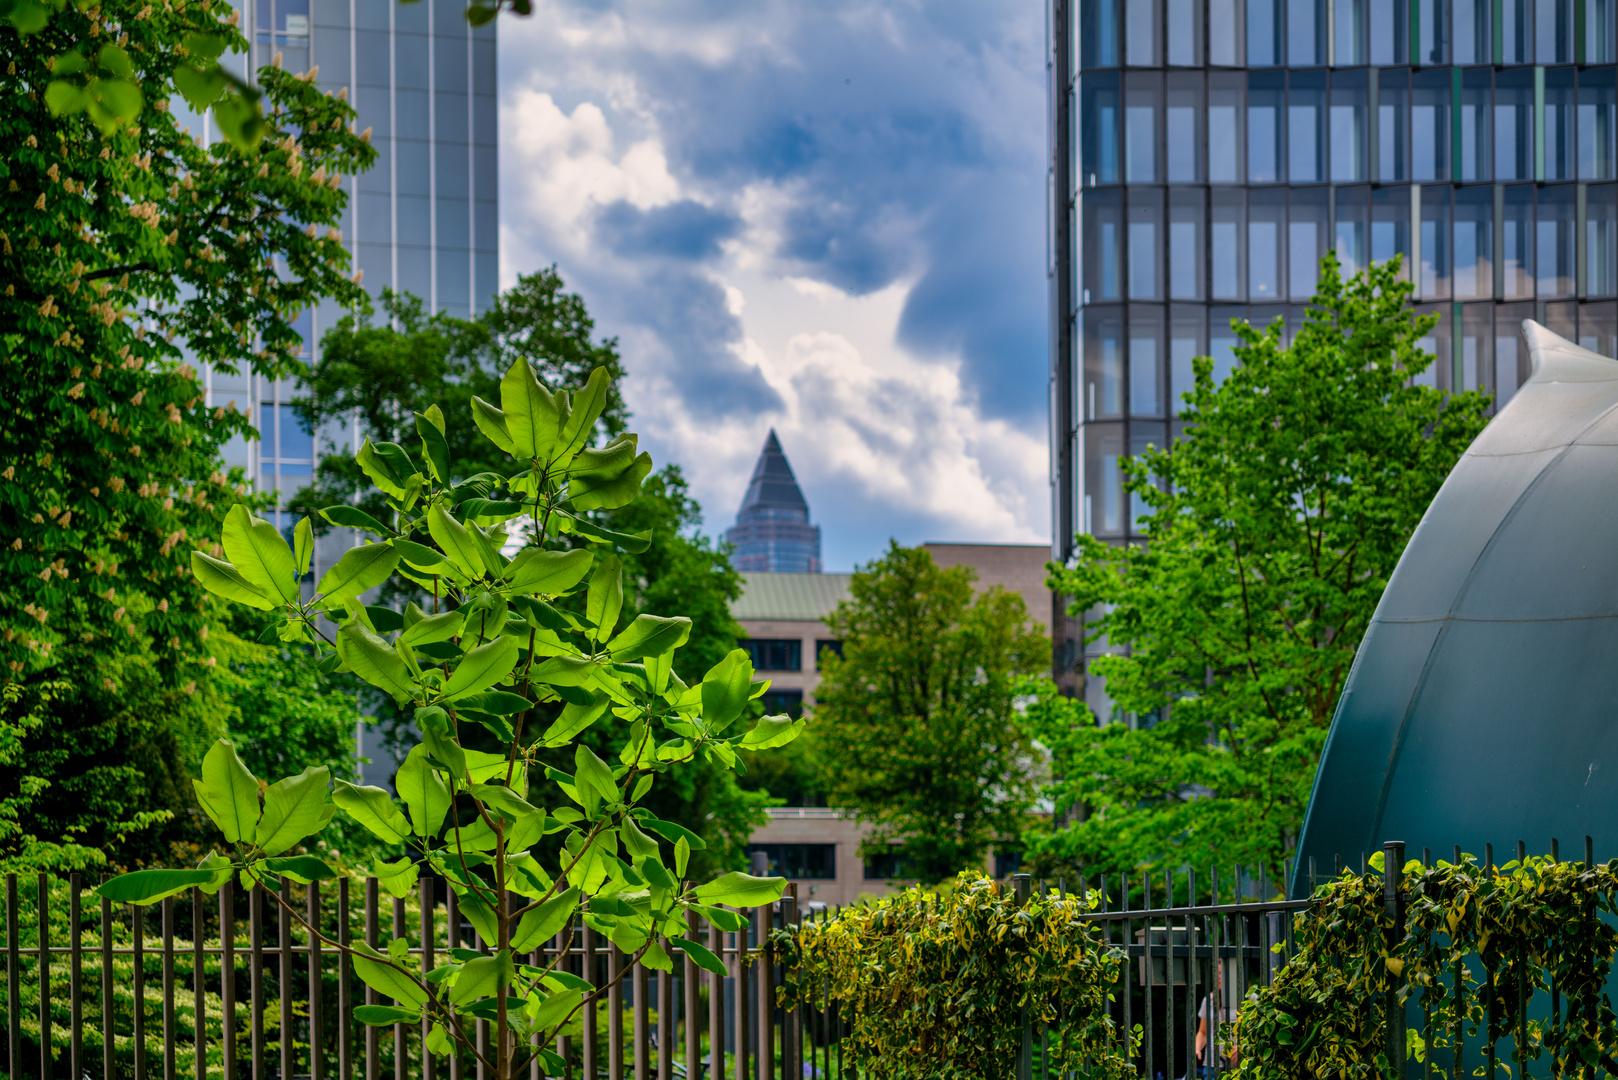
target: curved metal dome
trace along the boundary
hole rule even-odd
[[[1339,854],[1347,865],[1388,840],[1404,840],[1412,857],[1428,845],[1436,857],[1450,858],[1454,843],[1481,856],[1486,841],[1513,855],[1519,838],[1538,854],[1559,837],[1571,857],[1582,857],[1582,837],[1593,834],[1599,858],[1618,854],[1618,364],[1526,321],[1522,328],[1534,374],[1473,443],[1450,474],[1405,549],[1356,656],[1328,736],[1299,844],[1293,893],[1306,894],[1309,857],[1325,875]]]

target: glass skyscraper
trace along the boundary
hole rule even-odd
[[[1439,360],[1424,378],[1441,388],[1490,390],[1502,404],[1528,373],[1517,330],[1525,316],[1608,356],[1618,340],[1618,0],[1050,0],[1053,554],[1065,560],[1078,532],[1122,544],[1135,539],[1138,510],[1122,489],[1120,461],[1149,444],[1166,444],[1196,355],[1212,355],[1217,373],[1232,364],[1231,318],[1300,325],[1324,253],[1334,250],[1347,274],[1400,254],[1419,309],[1442,317],[1426,344]]]
[[[773,428],[769,432],[734,524],[726,531],[726,540],[735,546],[734,565],[742,572],[821,573],[821,537],[819,527],[811,524],[809,508]]]
[[[498,286],[497,64],[494,22],[474,30],[465,22],[465,0],[239,0],[250,53],[232,58],[243,76],[276,60],[293,73],[318,67],[317,83],[332,93],[344,88],[380,157],[369,171],[344,179],[350,198],[342,228],[343,239],[373,296],[388,286],[417,295],[431,309],[466,318],[488,305]],[[262,437],[256,442],[239,441],[227,449],[227,464],[244,467],[262,489],[279,491],[284,498],[309,483],[319,449],[316,438],[301,429],[290,408],[297,384],[209,371],[210,402],[248,410]],[[315,362],[320,336],[345,313],[329,303],[297,316],[308,362]],[[335,424],[317,441],[347,448],[354,434]],[[342,553],[322,545],[316,560],[328,563]],[[209,138],[208,117],[192,119]]]

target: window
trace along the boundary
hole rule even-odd
[[[1365,13],[1365,0],[1336,0],[1334,7],[1335,31],[1334,36],[1335,64],[1339,66],[1353,66],[1365,64],[1366,54]]]
[[[1202,239],[1204,208],[1204,193],[1200,190],[1171,190],[1169,194],[1169,252],[1168,256],[1169,294],[1172,299],[1202,300],[1203,266]]]
[[[993,876],[997,879],[1003,879],[1020,871],[1023,863],[1023,858],[1020,850],[1004,850],[997,847],[994,852],[994,872]]]
[[[1454,388],[1464,391],[1489,389],[1492,372],[1493,314],[1492,304],[1471,304],[1463,306],[1460,328],[1461,340],[1458,361],[1460,368],[1458,385]]]
[[[1120,123],[1117,78],[1115,74],[1084,76],[1080,81],[1080,172],[1085,186],[1115,183],[1119,181],[1118,148]]]
[[[755,671],[802,671],[801,654],[801,641],[794,639],[745,639],[740,646],[747,651]]]
[[[1584,291],[1587,296],[1612,296],[1618,293],[1618,186],[1610,184],[1591,185],[1587,190],[1586,209],[1585,276]],[[1602,355],[1614,355],[1605,351]]]
[[[1577,141],[1580,180],[1612,180],[1615,176],[1614,165],[1615,127],[1615,69],[1609,68],[1583,70],[1578,76]]]
[[[1368,189],[1347,187],[1336,190],[1335,234],[1333,242],[1343,277],[1348,278],[1363,272],[1368,266],[1366,245],[1368,202]]]
[[[1211,183],[1240,183],[1243,178],[1241,149],[1244,145],[1243,131],[1245,84],[1242,75],[1213,73],[1209,75],[1208,112],[1208,175]]]
[[[1129,66],[1144,67],[1158,67],[1158,41],[1156,17],[1157,7],[1156,0],[1125,0],[1126,17],[1125,42],[1127,53],[1126,61]]]
[[[1389,66],[1409,63],[1410,57],[1407,43],[1409,22],[1405,0],[1369,0],[1370,44],[1370,64],[1377,66]]]
[[[1170,414],[1177,415],[1184,407],[1183,396],[1194,387],[1193,358],[1208,353],[1204,344],[1205,330],[1205,315],[1201,308],[1175,306],[1171,311],[1169,326],[1170,395]]]
[[[1280,74],[1254,73],[1249,76],[1247,118],[1248,136],[1248,178],[1251,183],[1274,183],[1285,178],[1280,173],[1282,163],[1282,112],[1285,94]]]
[[[1215,189],[1210,195],[1210,224],[1209,247],[1211,267],[1210,292],[1214,299],[1245,299],[1245,257],[1246,221],[1244,192],[1238,191],[1223,191]]]
[[[1379,263],[1401,255],[1401,279],[1409,280],[1409,274],[1411,201],[1409,188],[1404,187],[1373,188],[1371,201],[1370,260]]]
[[[1574,289],[1574,253],[1576,189],[1570,185],[1543,188],[1539,193],[1536,226],[1535,258],[1537,295],[1541,298],[1573,295]]]
[[[1452,145],[1451,105],[1453,96],[1453,79],[1451,69],[1417,71],[1412,75],[1410,131],[1412,154],[1412,167],[1410,178],[1420,182],[1447,181],[1450,177],[1450,152]]]
[[[1522,320],[1535,317],[1534,305],[1529,303],[1498,306],[1495,311],[1494,336],[1494,362],[1496,397],[1497,403],[1503,404],[1512,396],[1520,385],[1520,380],[1527,375],[1527,356],[1520,354],[1520,331]]]
[[[1490,32],[1492,21],[1492,0],[1453,0],[1453,50],[1455,63],[1464,65],[1490,63],[1492,59],[1492,53]]]
[[[864,860],[864,880],[888,880],[908,877],[910,873],[908,863],[901,856],[897,847],[889,851],[870,855]]]
[[[772,688],[764,693],[760,699],[766,715],[786,715],[794,719],[800,718],[803,714],[803,691],[796,689],[776,689]]]
[[[1532,298],[1534,289],[1533,240],[1531,229],[1534,216],[1534,187],[1518,185],[1501,189],[1501,238],[1503,283],[1500,295],[1507,299]]]
[[[1488,180],[1491,176],[1490,167],[1491,160],[1490,85],[1491,72],[1485,68],[1463,70],[1460,108],[1460,155],[1458,178],[1464,181]]]
[[[1575,178],[1576,158],[1574,139],[1575,133],[1575,110],[1574,69],[1569,67],[1547,69],[1544,80],[1543,145],[1544,180],[1570,180]]]
[[[1203,81],[1200,73],[1171,72],[1167,77],[1165,118],[1166,126],[1166,179],[1169,184],[1195,183],[1200,180],[1201,141],[1199,129],[1203,99]]]
[[[1426,336],[1418,339],[1417,346],[1421,351],[1432,354],[1436,361],[1412,379],[1413,384],[1449,389],[1452,351],[1451,336],[1451,305],[1419,305],[1413,305],[1413,312],[1417,317],[1438,314],[1440,318]]]
[[[1084,432],[1087,475],[1085,488],[1087,504],[1088,532],[1098,536],[1118,536],[1124,531],[1121,463],[1124,451],[1122,424],[1088,425]]]
[[[1313,297],[1321,259],[1326,252],[1327,220],[1327,191],[1322,189],[1292,191],[1287,244],[1287,261],[1289,269],[1289,291],[1292,299],[1307,301]]]
[[[1416,62],[1425,65],[1440,65],[1449,63],[1449,42],[1450,21],[1447,0],[1420,0],[1417,10],[1418,14]]]
[[[1121,192],[1114,190],[1103,192],[1087,192],[1082,199],[1084,262],[1084,285],[1083,304],[1122,299],[1122,272],[1123,220]]]
[[[1531,63],[1533,27],[1529,15],[1534,0],[1499,0],[1501,7],[1500,40],[1500,62],[1507,64],[1520,64]]]
[[[1495,76],[1495,180],[1532,180],[1534,176],[1534,72],[1531,67],[1502,71]]]
[[[1535,53],[1538,64],[1563,64],[1573,62],[1573,0],[1535,0]]]
[[[1121,311],[1114,309],[1092,309],[1086,312],[1085,327],[1085,367],[1086,399],[1084,403],[1084,417],[1089,420],[1120,416],[1123,410],[1123,331]]]
[[[1450,211],[1451,189],[1446,185],[1434,185],[1421,188],[1420,259],[1419,296],[1424,299],[1448,299],[1450,295],[1450,264],[1451,252],[1450,229]]]
[[[1408,69],[1396,68],[1380,72],[1377,114],[1377,169],[1375,178],[1383,182],[1401,182],[1409,179],[1409,137],[1408,122],[1410,95]]]
[[[1323,0],[1287,0],[1288,64],[1295,67],[1308,67],[1326,64],[1326,17]]]
[[[1201,14],[1202,0],[1167,0],[1168,65],[1195,66],[1201,63],[1200,33],[1202,25]]]
[[[1331,181],[1338,183],[1366,181],[1366,85],[1364,71],[1337,73],[1332,79],[1329,125],[1329,135],[1331,162],[1330,170]]]
[[[1163,416],[1161,370],[1161,339],[1163,315],[1160,307],[1132,307],[1130,311],[1129,334],[1129,386],[1130,414],[1134,416],[1157,417]]]
[[[1284,268],[1282,252],[1284,222],[1286,215],[1286,192],[1280,189],[1271,191],[1253,191],[1250,196],[1248,230],[1248,281],[1250,298],[1255,301],[1272,300],[1283,296]]]
[[[1163,211],[1162,188],[1133,189],[1129,196],[1128,219],[1128,236],[1129,298],[1139,300],[1160,299],[1161,288],[1159,268],[1160,236]]]
[[[1280,0],[1246,0],[1247,18],[1247,62],[1250,67],[1275,66],[1281,64],[1281,19]]]
[[[835,844],[789,843],[748,844],[748,854],[764,854],[768,875],[800,880],[835,880]]]
[[[1241,66],[1244,62],[1244,51],[1242,47],[1243,0],[1209,0],[1209,64],[1221,66]]]
[[[1585,0],[1585,63],[1609,63],[1618,58],[1615,54],[1615,6],[1615,0]]]
[[[1464,187],[1456,190],[1454,205],[1454,233],[1453,288],[1456,299],[1483,298],[1492,297],[1494,287],[1492,266],[1494,193],[1492,187]]]
[[[1086,69],[1112,67],[1117,66],[1117,23],[1116,0],[1085,0],[1080,5],[1080,18],[1081,66]]]
[[[1292,183],[1316,183],[1326,180],[1324,135],[1325,131],[1325,72],[1297,72],[1292,75],[1287,110],[1288,177]]]
[[[1131,183],[1155,183],[1158,179],[1157,159],[1160,83],[1157,76],[1133,73],[1128,76],[1126,87],[1125,118],[1125,181]]]
[[[816,644],[816,668],[822,668],[826,654],[832,654],[839,658],[843,657],[843,641],[834,639],[817,639]]]

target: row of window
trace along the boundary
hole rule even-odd
[[[1073,278],[1082,305],[1125,300],[1307,300],[1313,295],[1322,256],[1334,250],[1346,278],[1374,263],[1401,256],[1407,278],[1413,271],[1418,300],[1521,299],[1618,295],[1618,185],[1523,185],[1456,187],[1440,185],[1282,189],[1132,188],[1084,193],[1079,210],[1081,269]]]
[[[1304,306],[1227,307],[1130,305],[1126,310],[1083,311],[1081,334],[1084,371],[1075,415],[1081,418],[1079,495],[1080,529],[1094,535],[1113,538],[1137,533],[1144,505],[1123,490],[1122,462],[1130,455],[1167,443],[1178,431],[1178,421],[1166,421],[1192,384],[1191,357],[1208,354],[1214,360],[1214,379],[1222,379],[1234,367],[1236,338],[1229,324],[1234,317],[1264,327],[1278,317],[1286,320],[1288,342],[1304,319]],[[1416,305],[1417,314],[1438,314],[1440,320],[1420,345],[1437,359],[1416,381],[1445,390],[1483,390],[1494,395],[1497,407],[1506,403],[1530,372],[1519,334],[1523,319],[1538,319],[1557,333],[1605,356],[1618,352],[1618,301],[1575,303],[1458,304]]]
[[[749,856],[763,856],[766,875],[798,880],[836,880],[835,844],[796,843],[756,843],[747,845]],[[877,881],[908,877],[908,866],[894,852],[878,853],[863,861],[862,880]]]
[[[1296,67],[1390,65],[1607,63],[1618,59],[1618,0],[1080,0],[1072,51],[1082,69],[1167,66]]]
[[[751,638],[740,641],[740,647],[746,651],[754,669],[758,671],[803,671],[802,644],[801,639],[779,639]],[[842,642],[834,639],[818,639],[816,643],[815,659],[817,669],[826,653],[842,656]]]
[[[1141,72],[1088,74],[1079,80],[1073,173],[1077,187],[1122,183],[1310,184],[1376,181],[1601,180],[1618,178],[1618,68],[1438,68],[1412,72],[1407,68],[1277,72]]]

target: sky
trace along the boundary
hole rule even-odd
[[[501,282],[554,263],[594,316],[599,334],[617,337],[628,375],[624,390],[643,449],[683,467],[713,535],[731,524],[768,430],[776,430],[822,532],[824,569],[843,572],[878,556],[891,538],[910,545],[932,540],[1049,543],[1044,6],[1031,0],[836,0],[703,3],[683,0],[538,0],[531,18],[500,17]]]

